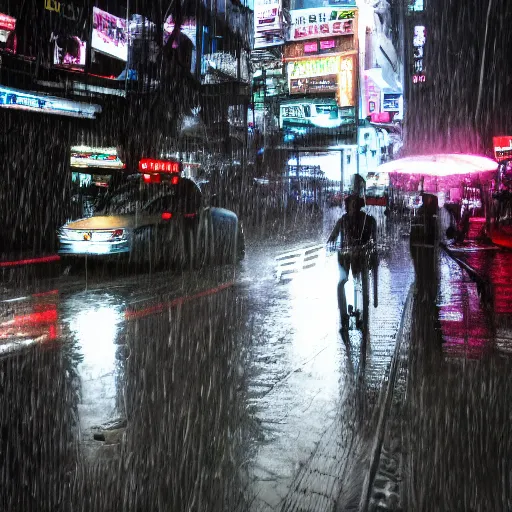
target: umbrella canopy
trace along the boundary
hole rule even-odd
[[[420,155],[402,158],[385,163],[377,167],[376,172],[398,173],[405,174],[415,174],[440,177],[454,175],[463,175],[493,171],[497,170],[498,164],[496,161],[484,156],[467,154],[435,154],[431,155]]]

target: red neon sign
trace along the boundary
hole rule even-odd
[[[324,40],[320,41],[320,49],[322,50],[331,49],[336,47],[336,41],[334,40]]]
[[[497,136],[493,138],[493,142],[495,159],[499,162],[512,158],[512,136]]]
[[[151,159],[143,159],[139,161],[139,171],[147,173],[151,172],[168,173],[176,173],[176,174],[181,172],[181,166],[180,162],[174,161]]]
[[[413,78],[413,83],[422,83],[426,82],[426,78],[425,75],[413,75],[412,80]]]
[[[16,19],[12,17],[5,14],[0,13],[0,30],[11,31],[15,30],[16,23]]]

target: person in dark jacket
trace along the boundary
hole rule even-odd
[[[328,244],[335,245],[339,237],[341,239],[338,250],[338,259],[340,274],[338,285],[338,304],[341,321],[341,331],[347,331],[349,326],[349,313],[346,300],[345,285],[348,280],[348,275],[351,268],[354,277],[361,275],[366,275],[367,270],[375,263],[375,248],[377,227],[375,218],[360,210],[365,204],[364,200],[357,195],[350,195],[345,200],[346,212],[337,222],[328,239]]]

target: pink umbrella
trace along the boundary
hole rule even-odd
[[[467,154],[435,154],[431,155],[420,155],[402,158],[385,163],[377,167],[376,172],[411,174],[441,177],[455,175],[463,175],[493,171],[497,169],[498,163],[494,160],[484,156]]]

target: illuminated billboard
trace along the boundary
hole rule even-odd
[[[495,159],[499,162],[510,159],[512,159],[512,136],[497,136],[493,138],[493,142]]]
[[[356,17],[357,9],[345,9],[333,7],[321,7],[321,8],[290,10],[291,20],[290,41],[299,41],[309,39],[314,39],[345,35],[353,35],[355,28],[354,22]]]
[[[299,41],[287,43],[284,48],[283,57],[285,61],[294,60],[313,55],[331,54],[348,52],[355,50],[355,42],[353,37],[338,36],[327,39]]]
[[[96,148],[85,146],[73,146],[71,149],[71,153],[70,166],[76,168],[92,168],[119,169],[123,169],[125,165],[118,156],[116,148]]]
[[[60,35],[54,38],[54,51],[53,64],[57,66],[67,66],[72,67],[76,66],[80,67],[84,67],[86,63],[86,56],[87,46],[86,42],[81,40],[75,36],[70,36]]]
[[[0,86],[0,108],[30,111],[51,114],[73,117],[93,119],[101,112],[101,107],[98,105],[68,100],[63,98],[48,96]]]
[[[123,61],[127,61],[128,53],[128,39],[127,20],[112,15],[93,6],[93,26],[91,43],[91,47],[95,50]]]
[[[282,27],[282,8],[280,0],[255,0],[254,7],[254,49],[280,45],[284,43]]]
[[[340,108],[337,104],[335,99],[304,98],[295,100],[288,100],[280,104],[280,110],[279,127],[284,130],[304,134],[308,132],[334,129],[343,126],[355,124],[355,107],[344,107]]]
[[[196,46],[197,31],[196,20],[193,18],[186,18],[182,20],[180,32],[184,35],[193,43],[194,47]],[[164,36],[163,34],[164,44],[167,43],[175,27],[175,25],[172,16],[169,16],[164,24]]]
[[[16,23],[16,19],[12,17],[2,13],[0,13],[0,49],[12,53],[16,53],[16,38],[15,33]]]
[[[334,56],[298,60],[287,63],[288,69],[289,88],[290,94],[323,93],[335,92],[337,97],[339,106],[355,106],[355,85],[354,80],[355,72],[353,55],[338,55]]]

